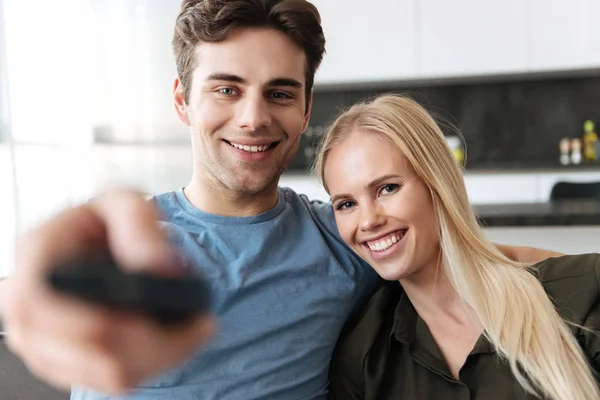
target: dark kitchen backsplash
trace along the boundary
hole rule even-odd
[[[600,131],[600,70],[582,77],[556,78],[525,77],[469,83],[441,83],[379,86],[370,88],[344,88],[323,90],[315,89],[313,110],[310,125],[301,141],[301,147],[291,166],[296,171],[306,171],[312,162],[315,147],[323,130],[342,109],[358,101],[389,92],[408,94],[433,113],[447,135],[452,134],[451,124],[458,127],[463,135],[467,145],[467,169],[532,169],[561,167],[559,163],[559,140],[565,137],[583,137],[583,122],[589,119],[596,122],[596,132]],[[596,165],[600,168],[600,161]]]

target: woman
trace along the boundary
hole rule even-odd
[[[521,265],[506,258],[484,236],[469,203],[460,167],[446,144],[443,134],[430,115],[413,100],[386,94],[370,103],[359,104],[342,114],[329,129],[317,157],[316,169],[332,199],[339,231],[346,243],[389,282],[373,296],[361,317],[342,334],[334,355],[331,374],[331,397],[339,399],[517,399],[543,398],[571,400],[600,398],[594,374],[600,371],[600,338],[594,331],[600,330],[600,307],[598,303],[600,259],[596,254],[552,258],[534,266]]]

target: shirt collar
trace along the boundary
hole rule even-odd
[[[392,290],[401,292],[399,300],[394,310],[393,323],[389,338],[389,344],[393,338],[403,344],[411,344],[416,338],[417,326],[419,322],[420,318],[410,300],[398,282],[389,284]],[[495,353],[495,349],[483,334],[476,343],[470,354]],[[426,322],[422,321],[423,325]]]
[[[399,283],[397,283],[397,288],[395,285],[394,289],[401,291],[400,299],[394,310],[393,323],[389,339],[392,340],[392,338],[404,344],[409,344],[415,339],[415,334],[416,324],[418,320],[418,314]]]

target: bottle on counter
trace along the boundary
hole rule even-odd
[[[457,136],[447,136],[446,141],[452,152],[457,162],[462,166],[464,165],[464,161],[465,155],[464,150],[462,146],[460,138]]]
[[[598,134],[594,131],[595,127],[594,121],[588,120],[584,122],[583,148],[583,159],[587,162],[596,163],[598,154],[596,150],[598,139]]]
[[[560,140],[559,145],[560,156],[559,160],[562,165],[569,165],[570,163],[570,139],[568,138],[564,138]]]
[[[573,138],[570,143],[571,153],[571,163],[576,165],[581,164],[582,160],[582,150],[581,152],[582,143],[581,139],[577,138]]]

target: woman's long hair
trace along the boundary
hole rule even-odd
[[[324,170],[328,155],[333,147],[357,130],[386,137],[403,152],[420,178],[430,189],[438,225],[438,238],[442,252],[441,263],[443,271],[462,300],[474,309],[484,328],[484,333],[500,355],[507,361],[515,377],[525,390],[533,394],[557,400],[600,399],[600,393],[589,365],[567,323],[562,320],[535,274],[528,266],[510,260],[485,238],[469,202],[460,167],[445,141],[442,131],[428,112],[413,100],[397,95],[384,95],[371,102],[357,104],[341,114],[325,133],[314,167],[328,191],[324,177]]]

